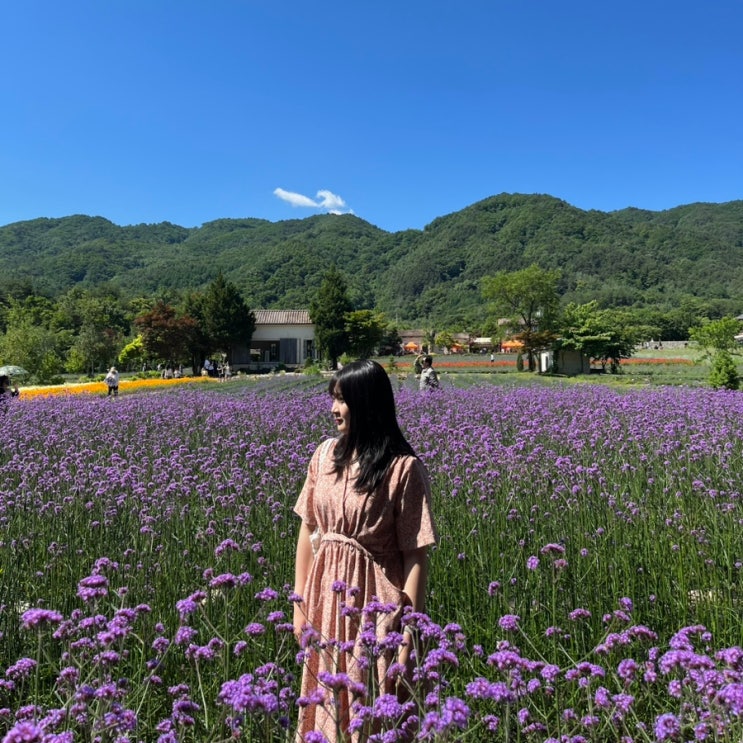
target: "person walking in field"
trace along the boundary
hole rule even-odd
[[[115,367],[111,367],[104,379],[104,383],[107,385],[108,391],[107,396],[113,395],[114,397],[118,396],[119,382],[119,373]]]
[[[295,593],[294,632],[305,654],[300,697],[312,701],[300,706],[297,741],[305,741],[308,733],[318,731],[330,742],[365,739],[363,734],[346,735],[354,714],[350,688],[330,688],[322,681],[343,673],[358,690],[376,686],[378,694],[395,693],[395,680],[386,676],[394,660],[407,667],[411,642],[407,633],[398,653],[389,648],[370,666],[364,662],[369,656],[359,636],[365,619],[361,610],[373,600],[396,607],[394,611],[376,618],[376,637],[380,642],[392,631],[400,632],[404,607],[422,612],[427,580],[427,551],[438,540],[432,516],[429,475],[399,428],[391,383],[385,370],[373,360],[358,360],[337,371],[330,381],[331,411],[339,436],[321,443],[311,458],[305,482],[294,509],[302,521],[296,546]]]
[[[422,360],[422,369],[419,382],[419,388],[421,391],[435,389],[439,387],[439,381],[438,376],[432,365],[432,358],[430,355],[426,355]]]

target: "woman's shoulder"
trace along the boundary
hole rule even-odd
[[[413,473],[417,475],[427,476],[427,468],[419,458],[414,454],[405,453],[397,455],[392,462],[392,469],[400,476],[404,476]]]
[[[316,448],[313,454],[312,459],[319,464],[321,464],[331,457],[337,443],[337,438],[329,438],[322,441]]]

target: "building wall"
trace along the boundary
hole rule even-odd
[[[295,366],[303,365],[307,358],[314,355],[314,325],[306,325],[260,324],[256,326],[251,340],[250,349],[242,345],[234,348],[233,353],[232,365],[237,369],[243,367],[247,368],[253,365],[276,365],[280,363]],[[259,351],[259,358],[257,362],[250,351]]]
[[[543,373],[548,373],[554,370],[559,374],[571,375],[586,374],[590,372],[590,361],[586,356],[579,352],[574,350],[563,350],[555,351],[545,351],[540,353],[539,362],[539,371]],[[555,367],[555,353],[556,355],[556,370]]]

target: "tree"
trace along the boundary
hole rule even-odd
[[[348,347],[348,334],[346,328],[346,315],[353,310],[348,294],[346,281],[336,268],[332,267],[325,275],[316,296],[310,304],[310,317],[315,326],[315,334],[318,348],[322,356],[330,360],[332,369],[337,368],[337,361],[340,356]]]
[[[192,342],[192,337],[197,328],[197,320],[187,315],[178,316],[174,308],[161,300],[156,302],[152,310],[136,317],[134,323],[142,337],[142,344],[149,357],[156,360],[173,363],[180,362],[188,357],[188,350]]]
[[[604,363],[610,363],[613,371],[618,371],[621,358],[628,358],[632,355],[636,342],[635,334],[631,329],[623,324],[619,316],[613,310],[600,310],[596,301],[579,305],[571,302],[563,312],[558,324],[559,338],[555,344],[556,349],[575,349],[590,358],[597,359]]]
[[[43,325],[34,323],[31,315],[26,316],[23,304],[12,300],[7,317],[7,326],[5,334],[0,337],[0,363],[9,363],[22,366],[40,382],[49,382],[63,371],[63,364],[61,350],[61,335]]]
[[[705,355],[709,356],[711,352],[722,351],[730,351],[737,348],[738,344],[734,336],[740,332],[740,322],[732,317],[725,317],[718,320],[705,320],[701,326],[689,328],[689,338],[698,344],[704,351]]]
[[[369,309],[351,311],[347,313],[345,328],[348,338],[349,349],[352,354],[360,358],[368,358],[373,355],[380,345],[383,338],[387,322],[383,314]]]
[[[402,345],[402,339],[396,326],[387,326],[385,329],[379,344],[379,351],[380,355],[399,355]]]
[[[190,316],[198,322],[190,338],[189,353],[191,360],[191,366],[194,371],[198,368],[203,368],[205,361],[215,349],[206,332],[205,311],[205,303],[204,294],[200,292],[190,292],[184,299],[181,305],[182,314]]]
[[[125,369],[129,369],[136,365],[140,365],[146,359],[146,352],[144,348],[141,335],[139,335],[123,348],[119,354],[118,359],[119,365]]]
[[[689,332],[690,339],[703,348],[702,358],[712,358],[712,366],[709,381],[712,388],[738,389],[740,380],[731,352],[738,349],[738,344],[734,336],[740,331],[740,322],[732,317],[724,317],[718,320],[708,320],[698,327],[691,328]]]
[[[203,314],[203,331],[212,350],[222,350],[231,362],[233,345],[240,344],[249,346],[255,327],[255,315],[249,308],[236,286],[227,280],[220,272],[214,281],[206,288],[201,305]]]
[[[101,327],[92,322],[85,321],[80,329],[67,355],[67,367],[70,372],[87,372],[92,376],[97,368],[107,367],[116,358],[120,337],[113,329]]]
[[[54,328],[68,331],[74,338],[67,353],[66,366],[69,371],[93,374],[95,370],[107,367],[115,360],[118,349],[130,329],[130,318],[123,308],[116,292],[101,288],[90,290],[75,287],[67,292],[58,302],[51,322]]]
[[[501,271],[491,276],[484,277],[482,283],[482,292],[484,299],[491,303],[490,310],[497,317],[505,316],[510,319],[514,330],[518,330],[516,337],[522,342],[528,358],[529,370],[533,372],[535,353],[549,346],[554,338],[552,333],[559,309],[559,296],[557,288],[561,273],[557,270],[545,270],[534,264],[527,268],[513,272]]]
[[[454,346],[455,342],[454,337],[452,332],[448,331],[440,331],[436,336],[434,341],[436,346],[450,350]]]

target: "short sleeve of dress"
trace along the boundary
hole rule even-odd
[[[331,438],[324,441],[317,447],[310,461],[304,485],[293,510],[312,531],[318,526],[315,515],[314,504],[314,496],[320,467],[325,465],[326,459],[330,454],[335,440]]]
[[[432,545],[439,541],[433,518],[431,503],[431,488],[428,473],[422,462],[414,457],[406,457],[401,472],[396,500],[396,527],[398,546],[401,551],[408,551]]]
[[[308,470],[304,484],[293,510],[300,518],[309,527],[312,532],[317,526],[314,514],[314,507],[313,502],[315,486],[316,485],[321,451],[325,445],[324,441],[315,451],[309,463]]]

